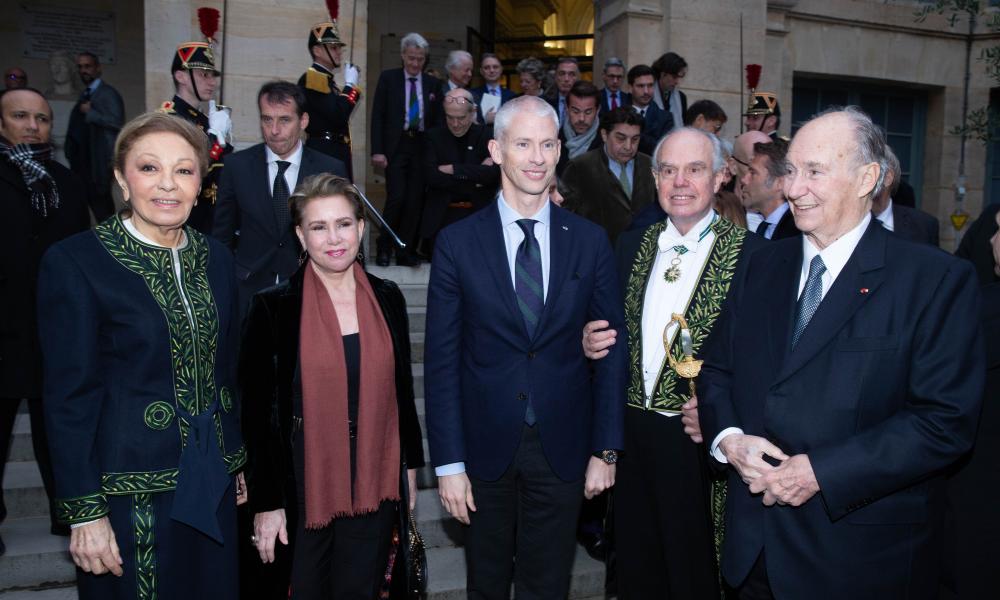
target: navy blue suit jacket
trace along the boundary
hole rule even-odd
[[[671,116],[652,101],[647,107],[646,113],[644,117],[644,123],[639,145],[639,151],[652,157],[656,145],[667,131],[667,127],[672,121]]]
[[[800,237],[775,241],[755,251],[730,290],[730,296],[707,347],[699,384],[701,426],[707,441],[730,425],[768,439],[789,455],[807,454],[821,491],[801,506],[763,506],[760,495],[753,495],[731,468],[721,571],[730,584],[739,585],[764,550],[770,584],[777,598],[937,598],[938,546],[932,539],[941,514],[942,471],[971,447],[978,419],[985,368],[979,325],[980,292],[971,266],[936,249],[891,235],[873,218],[860,242],[818,308],[794,350],[789,350],[803,254]]]
[[[611,110],[610,105],[610,93],[607,88],[602,88],[600,91],[600,95],[599,112],[607,112]],[[623,91],[619,91],[619,107],[624,106],[631,106],[632,98],[631,94]]]
[[[625,344],[613,346],[609,355],[590,367],[581,347],[581,332],[588,320],[607,319],[613,329],[624,330],[623,303],[612,250],[605,232],[599,226],[553,205],[551,209],[549,283],[544,310],[534,335],[529,337],[518,305],[505,248],[498,207],[496,203],[442,230],[436,241],[428,297],[425,372],[427,427],[431,457],[435,466],[464,461],[467,474],[481,480],[497,480],[511,463],[521,436],[528,399],[532,402],[545,455],[556,476],[565,481],[582,480],[591,452],[622,448],[627,359]]]
[[[485,85],[470,90],[473,95],[474,100],[477,106],[477,122],[481,124],[485,123],[483,113],[481,107],[483,95],[487,93],[487,89]],[[507,102],[517,97],[515,93],[508,89],[501,86],[500,91],[501,106]]]

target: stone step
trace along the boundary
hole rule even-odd
[[[421,285],[425,286],[429,283],[430,269],[430,264],[426,263],[422,263],[419,267],[403,267],[397,266],[381,267],[371,264],[366,267],[368,272],[380,278],[390,280],[401,286],[408,285]]]
[[[77,600],[79,598],[75,584],[69,584],[58,587],[49,587],[41,589],[28,589],[16,591],[10,591],[2,593],[3,600]]]
[[[8,461],[14,462],[23,461],[31,461],[35,459],[32,444],[30,424],[30,419],[28,414],[19,414],[15,417],[15,421]]]
[[[407,309],[409,321],[409,331],[411,335],[418,333],[422,334],[425,332],[426,322],[426,306],[408,306]]]
[[[8,519],[44,516],[48,519],[48,502],[37,463],[33,461],[19,461],[6,463],[3,484],[4,499],[8,512]]]
[[[427,285],[421,285],[413,284],[411,285],[399,285],[400,289],[403,294],[405,300],[408,308],[423,306],[426,306],[427,298]]]
[[[415,333],[411,332],[410,336],[411,356],[411,363],[424,363],[424,352],[425,346],[424,341],[425,335],[423,332]]]
[[[47,516],[39,517],[6,519],[0,527],[0,533],[6,546],[6,552],[0,559],[0,592],[13,588],[41,587],[45,585],[74,582],[75,578],[75,567],[68,553],[68,538],[50,535],[49,530],[50,524]]]
[[[466,577],[464,549],[459,548],[427,548],[428,580],[427,600],[464,600],[467,596],[465,588]],[[577,546],[577,550],[572,572],[570,591],[568,598],[572,600],[581,600],[596,596],[602,598],[605,575],[604,564],[591,558],[581,547]]]

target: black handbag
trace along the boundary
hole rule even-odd
[[[406,555],[407,562],[405,566],[407,570],[408,593],[411,598],[419,598],[425,593],[427,584],[427,559],[424,541],[417,528],[412,512],[407,509],[409,521],[408,533],[406,542],[408,551]]]

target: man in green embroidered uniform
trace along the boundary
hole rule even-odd
[[[711,482],[697,424],[696,399],[690,398],[688,384],[670,367],[665,342],[673,359],[680,361],[688,350],[697,357],[718,316],[741,256],[759,243],[759,238],[716,214],[711,202],[721,186],[725,164],[719,140],[714,135],[694,128],[681,128],[664,137],[655,149],[653,167],[658,199],[668,218],[643,230],[625,232],[618,239],[619,274],[625,287],[626,331],[630,356],[630,373],[625,420],[625,451],[621,458],[615,494],[615,517],[619,596],[622,600],[652,598],[688,598],[702,600],[720,597],[714,538],[722,533],[713,525],[714,507]],[[604,350],[615,343],[616,333],[599,320],[584,328],[584,346],[589,358],[602,359]],[[683,340],[672,314],[684,315],[691,338]]]

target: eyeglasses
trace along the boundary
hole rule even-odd
[[[19,80],[26,80],[28,76],[24,75],[10,74],[5,77],[10,80],[18,81]]]
[[[463,104],[467,104],[475,106],[474,102],[464,97],[460,96],[447,96],[443,99],[445,103],[449,103],[462,105]]]

